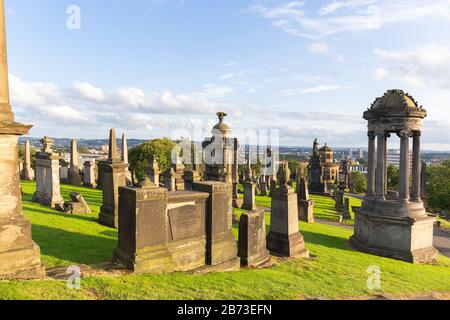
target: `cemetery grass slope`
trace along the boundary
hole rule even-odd
[[[101,191],[62,185],[62,194],[67,200],[69,191],[80,190],[95,212],[91,215],[69,215],[58,213],[31,202],[31,195],[34,191],[34,183],[22,182],[24,194],[23,200],[24,214],[33,221],[33,237],[40,246],[45,267],[64,266],[75,264],[86,264],[94,268],[92,275],[82,279],[80,290],[67,289],[66,282],[49,279],[36,281],[0,281],[0,299],[297,299],[317,297],[326,298],[353,297],[383,293],[450,292],[450,259],[440,256],[440,265],[414,265],[399,261],[369,255],[352,250],[348,244],[348,239],[352,232],[344,228],[326,225],[301,223],[300,227],[311,255],[311,260],[277,260],[278,264],[273,269],[254,270],[244,269],[235,273],[211,274],[201,276],[183,273],[163,275],[139,275],[111,273],[98,269],[101,263],[110,260],[117,241],[117,232],[113,229],[100,226],[96,221],[101,201]],[[371,291],[367,288],[367,268],[374,265],[381,269],[381,290]],[[233,225],[233,231],[237,236],[237,225]],[[267,230],[271,217],[267,214]]]

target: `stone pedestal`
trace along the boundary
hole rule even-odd
[[[372,214],[363,207],[355,213],[355,233],[350,239],[351,246],[358,250],[368,253],[414,263],[429,263],[437,262],[438,251],[433,246],[433,229],[436,218],[424,215],[415,218],[402,216],[382,215],[376,215]]]
[[[42,151],[36,154],[36,191],[33,196],[33,201],[53,208],[59,206],[63,207],[64,201],[60,193],[60,188],[59,165],[60,159],[59,155],[49,152],[42,152]]]
[[[19,184],[18,159],[18,147],[17,149],[18,136],[27,133],[30,127],[21,125],[16,123],[6,124],[0,122],[0,154],[2,155],[0,159],[0,229],[0,279],[28,279],[41,278],[45,277],[45,271],[40,259],[40,248],[33,242],[31,234],[31,223],[22,214],[21,196]]]
[[[167,233],[168,217],[167,213],[168,197],[167,190],[162,188],[140,188],[120,187],[119,190],[120,203],[119,236],[118,246],[114,253],[113,262],[124,266],[132,270],[136,273],[151,272],[172,272],[174,268],[172,258],[167,246]]]
[[[126,176],[125,172],[127,165],[119,160],[107,160],[105,161],[100,161],[98,165],[100,171],[102,171],[102,186],[103,204],[100,209],[99,220],[100,224],[117,228],[118,226],[118,197],[119,187],[126,186]]]
[[[244,181],[244,198],[242,208],[243,209],[251,211],[256,209],[256,201],[255,196],[256,188],[256,184],[252,182],[248,181]]]
[[[315,223],[313,211],[314,203],[312,200],[298,200],[298,219],[305,222],[311,223]]]
[[[207,206],[206,229],[207,238],[206,253],[206,263],[210,266],[209,271],[238,271],[240,267],[240,260],[236,253],[238,252],[236,241],[232,233],[232,222],[231,193],[230,185],[222,182],[207,181],[203,182],[195,183],[193,187],[195,191],[204,192],[210,194]]]
[[[309,257],[309,251],[305,249],[305,245],[303,237],[299,231],[298,218],[297,195],[292,188],[283,186],[273,193],[272,199],[270,231],[267,237],[267,247],[272,255],[291,257]]]
[[[59,164],[59,174],[60,182],[61,184],[65,184],[69,183],[69,163],[63,159],[60,159]]]
[[[97,187],[95,175],[95,161],[85,161],[84,164],[84,173],[83,180],[84,178],[83,185],[84,187],[91,188],[95,189]]]
[[[344,202],[343,219],[350,220],[351,220],[351,209],[350,200],[349,198],[345,198]]]
[[[273,263],[266,247],[266,232],[265,215],[264,210],[255,210],[242,214],[239,223],[239,237],[238,254],[241,259],[241,265],[257,268],[271,267]]]

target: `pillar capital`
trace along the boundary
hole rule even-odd
[[[412,137],[413,133],[411,131],[407,130],[402,130],[398,132],[397,131],[397,136],[401,137],[399,138],[403,138],[408,137],[406,138]]]
[[[415,137],[421,137],[421,131],[413,131],[412,135]]]
[[[377,137],[376,136],[376,132],[374,131],[368,131],[368,137],[373,138]]]

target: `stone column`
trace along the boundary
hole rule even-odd
[[[412,201],[421,201],[421,164],[420,145],[421,131],[416,131],[413,135],[413,169],[412,192]]]
[[[375,194],[375,183],[376,161],[375,140],[375,136],[374,132],[369,132],[368,135],[368,186],[367,195],[370,196],[374,196]]]
[[[5,17],[4,4],[4,0],[0,0],[0,121],[14,121],[14,116],[10,104],[9,95],[8,72],[7,60],[6,39]]]
[[[385,159],[386,155],[385,154],[386,135],[384,131],[380,131],[376,133],[377,137],[377,164],[376,169],[377,167],[376,174],[376,194],[378,198],[384,199],[385,195],[385,178],[386,180],[385,172],[385,168],[386,164]]]
[[[401,140],[400,151],[400,180],[399,201],[409,201],[409,145],[409,141],[410,133],[407,131],[401,131],[399,134]]]
[[[69,184],[77,186],[80,186],[82,182],[81,179],[79,164],[79,157],[77,147],[77,143],[76,139],[71,141],[70,152],[71,152],[70,159],[69,180]]]
[[[25,180],[34,180],[35,176],[34,170],[31,167],[31,162],[30,145],[29,141],[25,141],[24,159],[24,163],[23,167],[22,176],[21,178]]]

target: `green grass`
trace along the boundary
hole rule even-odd
[[[384,293],[444,292],[450,289],[450,259],[440,256],[440,265],[415,265],[390,259],[369,255],[352,250],[347,243],[352,231],[343,228],[326,225],[300,223],[300,228],[311,254],[311,259],[283,260],[271,269],[257,270],[243,269],[239,272],[218,274],[196,275],[181,273],[162,275],[124,275],[101,273],[82,279],[80,290],[68,290],[64,281],[49,280],[27,281],[0,281],[0,299],[246,299],[296,299],[308,297],[334,298]],[[97,216],[101,197],[99,191],[62,185],[62,193],[66,197],[71,190],[81,191],[95,212],[91,215],[73,216],[58,213],[29,201],[34,188],[33,183],[23,182],[24,212],[33,222],[34,238],[41,248],[46,267],[58,265],[83,264],[93,265],[110,259],[116,243],[117,231],[97,225]],[[376,292],[368,290],[366,284],[368,275],[366,271],[371,264],[381,267],[381,290]],[[269,229],[270,218],[267,214],[267,231]],[[233,232],[237,235],[237,225],[233,225]],[[243,209],[236,212],[241,215]]]

